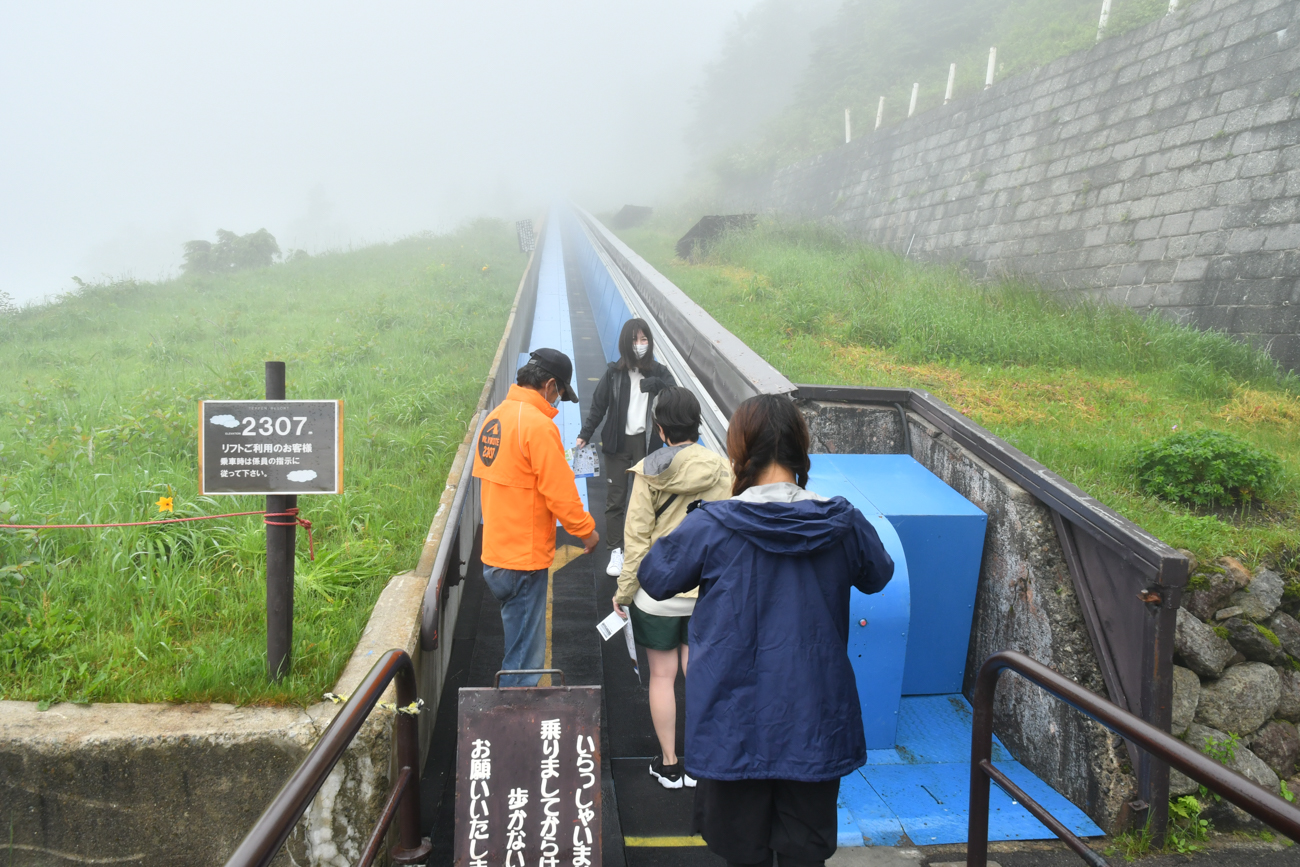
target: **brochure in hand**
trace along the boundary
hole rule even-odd
[[[599,459],[595,443],[590,443],[580,448],[566,450],[566,457],[574,471],[576,478],[587,478],[594,477],[599,471]]]

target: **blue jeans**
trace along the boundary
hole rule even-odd
[[[500,602],[505,650],[501,669],[540,669],[545,665],[545,629],[548,570],[522,571],[497,568],[484,564],[483,569],[484,580],[495,598]],[[502,675],[499,686],[536,686],[541,675]]]

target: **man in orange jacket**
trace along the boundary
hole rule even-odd
[[[559,399],[578,402],[571,387],[572,365],[568,356],[558,350],[542,348],[531,353],[529,362],[518,370],[516,382],[500,405],[487,416],[478,438],[472,475],[481,480],[481,498],[484,527],[482,555],[485,582],[500,604],[506,646],[501,669],[535,669],[543,667],[545,650],[545,611],[549,568],[554,561],[557,518],[566,531],[582,540],[587,554],[600,542],[592,516],[583,509],[571,467],[567,463],[559,430],[553,421]],[[500,686],[536,686],[540,675],[504,675]]]

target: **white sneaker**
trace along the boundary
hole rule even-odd
[[[612,550],[606,570],[606,574],[611,577],[618,577],[621,573],[624,561],[624,556],[621,548]]]

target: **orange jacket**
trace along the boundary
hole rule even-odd
[[[552,420],[558,412],[534,389],[512,385],[504,401],[487,416],[478,438],[472,475],[481,480],[481,498],[484,528],[482,563],[499,568],[526,571],[550,568],[555,556],[556,519],[572,536],[585,537],[595,529],[595,520],[582,508],[573,471],[566,460],[559,430]]]

